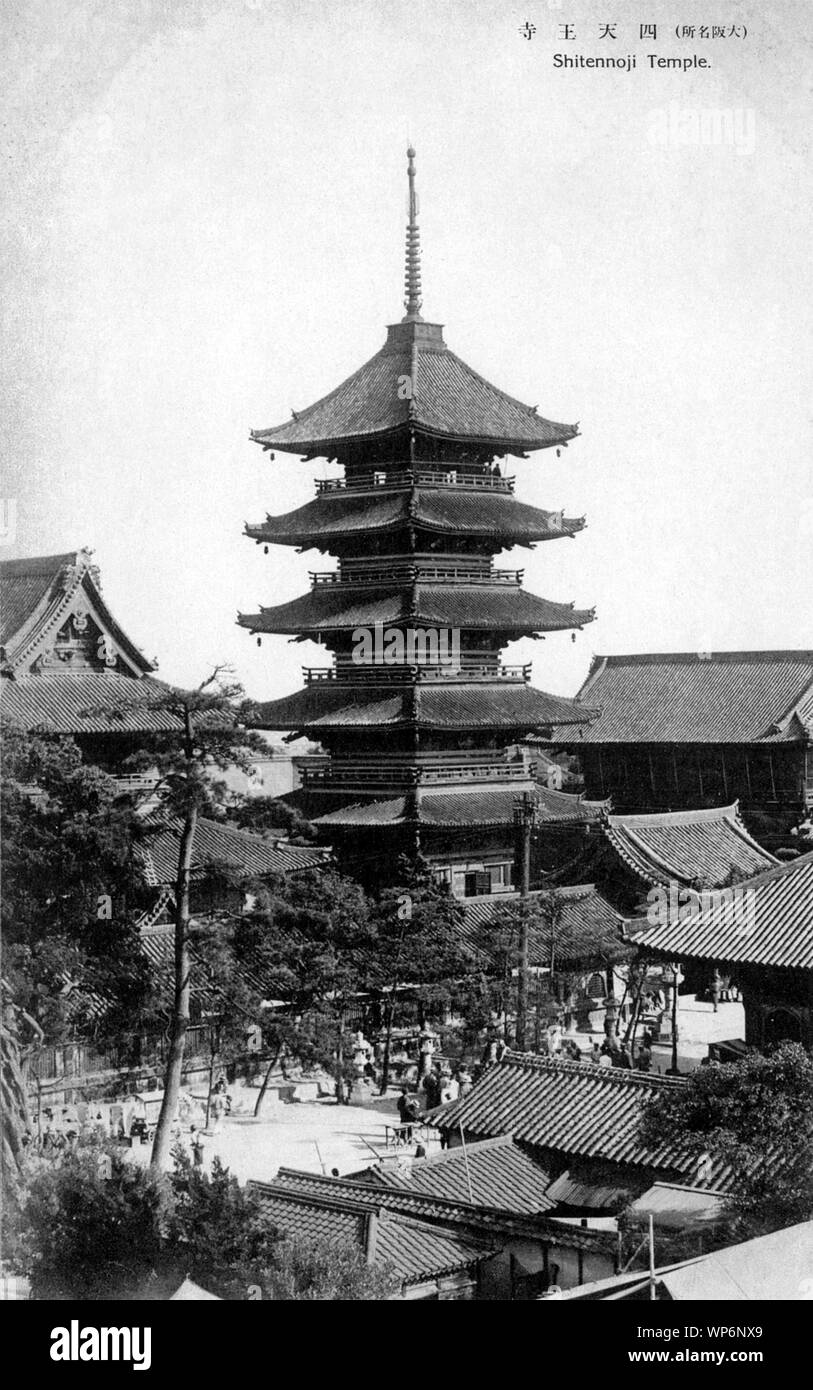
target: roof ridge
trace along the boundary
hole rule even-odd
[[[77,556],[90,553],[87,547],[81,547],[72,551],[43,556],[31,556],[0,560],[0,575],[12,573],[16,576],[33,575],[45,575],[49,573],[57,573],[68,565],[73,565],[77,563]]]
[[[662,663],[708,665],[713,665],[718,662],[725,664],[737,660],[759,662],[807,660],[813,664],[813,649],[777,649],[733,650],[707,653],[691,652],[639,653],[598,655],[593,658],[595,662],[603,662],[609,665],[641,665]]]
[[[610,1084],[632,1086],[644,1089],[653,1086],[683,1086],[687,1078],[666,1076],[652,1072],[641,1072],[619,1068],[598,1067],[591,1064],[589,1068],[583,1061],[574,1061],[553,1057],[507,1050],[496,1066],[519,1065],[534,1069],[576,1074],[583,1078],[588,1077]]]
[[[659,825],[676,825],[714,822],[721,819],[734,821],[737,815],[738,801],[717,807],[630,814],[619,814],[607,813],[607,820],[610,826],[624,828],[654,828]]]
[[[338,1178],[281,1167],[272,1183],[250,1178],[248,1186],[268,1195],[303,1200],[323,1206],[345,1203],[347,1209],[387,1208],[392,1215],[394,1204],[408,1202],[422,1206],[431,1205],[436,1208],[439,1222],[454,1220],[460,1226],[479,1226],[487,1230],[496,1224],[532,1226],[556,1242],[567,1244],[569,1237],[599,1245],[608,1238],[606,1232],[561,1226],[547,1213],[525,1213],[446,1197],[402,1187],[379,1186],[349,1178]],[[319,1184],[328,1184],[333,1191],[341,1187],[352,1191],[348,1198],[330,1196],[330,1192],[309,1193],[304,1185],[285,1186],[278,1178],[284,1173]],[[418,1217],[437,1230],[445,1227],[433,1224],[432,1218]],[[353,1192],[360,1194],[354,1201]]]
[[[465,1152],[461,1146],[450,1149],[446,1149],[417,1160],[419,1173],[427,1166],[438,1167],[450,1161],[458,1161],[485,1151],[502,1147],[511,1148],[518,1147],[510,1133],[466,1143]],[[414,1164],[409,1174],[405,1175],[407,1182],[414,1168]]]

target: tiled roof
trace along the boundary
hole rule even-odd
[[[493,1252],[492,1244],[463,1232],[421,1222],[382,1205],[378,1210],[370,1203],[355,1201],[350,1197],[336,1193],[325,1194],[272,1185],[252,1184],[265,1216],[283,1235],[307,1241],[326,1240],[352,1244],[366,1249],[370,1219],[376,1220],[374,1263],[390,1266],[404,1284],[416,1284],[474,1266]]]
[[[557,1203],[547,1193],[551,1177],[533,1156],[528,1154],[507,1135],[467,1145],[465,1151],[459,1146],[413,1162],[408,1172],[403,1173],[380,1167],[367,1170],[366,1179],[386,1187],[526,1214],[544,1213],[553,1209]]]
[[[285,633],[328,632],[354,629],[360,625],[404,623],[451,627],[461,629],[493,629],[526,633],[577,629],[593,620],[593,611],[575,609],[571,604],[554,602],[507,586],[430,586],[415,584],[388,591],[360,589],[345,585],[324,585],[294,600],[275,607],[262,608],[258,614],[239,615],[238,622],[252,632]]]
[[[664,1088],[685,1085],[681,1079],[555,1059],[507,1052],[501,1061],[488,1069],[467,1095],[434,1113],[438,1128],[456,1131],[460,1126],[473,1137],[511,1134],[514,1139],[544,1150],[552,1150],[568,1158],[594,1158],[621,1164],[659,1169],[689,1177],[695,1185],[719,1187],[726,1176],[715,1167],[702,1183],[698,1182],[699,1160],[672,1145],[652,1150],[641,1145],[637,1132],[644,1104]]]
[[[779,865],[737,886],[730,894],[720,890],[718,903],[675,922],[656,927],[637,939],[639,945],[675,956],[809,970],[813,969],[813,854],[807,854],[791,863]]]
[[[496,1207],[475,1204],[405,1187],[384,1187],[368,1178],[333,1178],[281,1167],[272,1184],[251,1182],[250,1186],[264,1206],[266,1198],[282,1192],[290,1192],[304,1198],[333,1202],[354,1203],[369,1210],[385,1208],[404,1217],[463,1231],[483,1239],[509,1232],[525,1232],[552,1246],[588,1249],[605,1246],[606,1242],[599,1232],[566,1228],[544,1214],[511,1210],[501,1204]]]
[[[0,584],[2,592],[2,605],[0,609],[0,645],[5,646],[14,637],[49,594],[65,569],[76,562],[76,552],[0,562]]]
[[[263,1215],[285,1234],[312,1241],[325,1239],[350,1242],[363,1247],[369,1208],[358,1203],[330,1203],[315,1197],[299,1196],[295,1191],[277,1188],[276,1184],[260,1185],[251,1183],[251,1189],[260,1198]]]
[[[518,795],[524,788],[520,785],[513,783],[505,787],[494,787],[462,785],[456,790],[446,786],[441,792],[421,788],[417,794],[417,803],[402,796],[364,803],[354,803],[314,818],[314,823],[324,826],[350,826],[377,825],[407,822],[440,827],[501,825],[512,823]],[[587,824],[598,818],[592,803],[584,802],[577,796],[534,786],[534,794],[537,801],[539,823]]]
[[[520,502],[509,494],[415,486],[394,490],[378,487],[366,493],[338,491],[324,494],[289,513],[276,517],[268,516],[264,522],[246,526],[246,535],[259,542],[329,549],[331,541],[349,535],[402,530],[407,524],[443,534],[464,534],[494,538],[494,551],[513,543],[528,543],[577,534],[585,525],[584,518],[570,518]]]
[[[367,827],[414,823],[415,813],[407,797],[399,796],[377,801],[361,803],[356,802],[312,818],[312,823],[328,828],[333,827]]]
[[[114,648],[116,657],[126,674],[139,677],[153,669],[153,664],[147,660],[115,620],[102,597],[98,567],[92,564],[89,549],[59,555],[0,562],[0,591],[2,595],[2,646],[3,670],[21,676],[27,675],[36,658],[48,652],[60,630],[73,615],[81,613],[85,625],[89,614]]]
[[[601,711],[599,717],[581,732],[579,742],[594,744],[615,743],[767,743],[799,740],[813,733],[813,651],[732,652],[701,655],[694,653],[595,657],[588,676],[576,699]]]
[[[63,734],[151,732],[178,729],[181,722],[169,711],[155,707],[167,696],[168,686],[150,677],[135,678],[111,672],[72,672],[25,676],[18,679],[0,677],[0,710],[3,724],[35,732],[50,732]]]
[[[180,721],[168,711],[156,708],[165,698],[169,687],[146,674],[154,669],[117,623],[101,595],[98,570],[91,562],[91,552],[85,550],[0,563],[0,587],[2,591],[2,675],[0,679],[0,717],[5,725],[36,732],[73,733],[136,733],[177,729]],[[89,652],[71,649],[72,639],[86,640]],[[105,638],[105,656],[95,654],[95,646]],[[55,661],[56,656],[80,663],[73,666]]]
[[[192,872],[195,877],[201,876],[209,864],[227,864],[247,878],[283,875],[325,865],[325,851],[317,848],[281,845],[273,840],[204,817],[198,819],[193,851]],[[177,822],[169,826],[161,825],[137,843],[136,853],[143,865],[148,882],[155,886],[175,883],[177,876],[181,825]]]
[[[634,947],[624,940],[625,920],[592,885],[550,889],[550,894],[561,906],[561,914],[555,923],[553,943],[549,923],[532,913],[529,928],[529,964],[535,967],[550,967],[552,955],[557,967],[620,961],[633,954]],[[465,899],[462,904],[464,912],[463,930],[467,943],[487,956],[493,957],[495,950],[494,941],[500,931],[516,922],[516,912],[521,900],[517,893]],[[531,906],[537,901],[539,894],[535,892],[528,895]]]
[[[583,720],[589,717],[589,711],[564,698],[539,691],[530,686],[505,682],[467,684],[425,684],[413,691],[402,687],[390,693],[373,686],[352,686],[338,682],[324,681],[302,689],[289,696],[256,705],[254,719],[255,727],[273,730],[311,728],[318,735],[319,728],[348,727],[382,727],[416,724],[420,727],[444,729],[492,728],[533,729]]]
[[[385,1208],[380,1214],[376,1240],[376,1258],[383,1264],[394,1267],[406,1284],[417,1284],[426,1279],[471,1268],[490,1256],[495,1249],[490,1242],[397,1215]]]
[[[253,432],[252,438],[264,445],[300,454],[331,453],[343,442],[390,434],[409,427],[423,433],[505,447],[513,445],[520,451],[539,449],[566,442],[577,434],[577,427],[549,421],[492,385],[446,348],[440,325],[421,322],[403,322],[389,328],[387,340],[381,350],[329,394],[278,427]],[[412,386],[407,399],[402,386],[407,379]]]
[[[150,963],[160,993],[166,1002],[173,998],[175,971],[174,955],[175,939],[175,923],[171,921],[140,925],[139,932],[141,948]],[[224,998],[229,1005],[234,1002],[228,991],[224,994],[205,952],[200,950],[200,924],[193,918],[189,929],[188,944],[192,966],[190,987],[192,999],[203,1007],[208,1006],[222,1009]],[[278,982],[265,965],[254,958],[242,958],[235,966],[235,973],[248,988],[267,998],[272,996]],[[207,923],[207,932],[211,930],[211,923]]]
[[[666,813],[622,816],[606,815],[603,828],[608,842],[630,870],[646,885],[677,883],[686,886],[715,886],[727,882],[733,869],[741,876],[750,877],[776,864],[777,860],[754,841],[739,817],[737,803],[725,807]]]
[[[573,1175],[567,1169],[548,1188],[548,1198],[558,1205],[581,1208],[603,1209],[612,1212],[617,1211],[629,1201],[629,1187],[611,1183],[603,1183],[586,1180]],[[648,1179],[642,1178],[641,1185],[646,1187]]]

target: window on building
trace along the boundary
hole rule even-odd
[[[490,879],[490,885],[489,892],[494,893],[506,892],[511,891],[513,866],[511,860],[503,863],[488,865],[487,869]]]

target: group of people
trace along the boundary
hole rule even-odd
[[[449,1063],[443,1063],[429,1066],[420,1078],[416,1091],[411,1091],[407,1085],[402,1085],[397,1104],[397,1108],[405,1142],[411,1142],[414,1128],[424,1112],[431,1112],[441,1105],[449,1103],[465,1095],[471,1090],[474,1080],[467,1064],[462,1064],[453,1072]]]
[[[36,1127],[27,1126],[21,1138],[22,1146],[27,1151],[54,1160],[75,1151],[81,1139],[94,1134],[107,1137],[107,1128],[101,1110],[94,1116],[91,1108],[86,1105],[82,1107],[84,1112],[80,1118],[75,1109],[64,1107],[59,1112],[50,1107],[45,1108]]]
[[[466,1064],[461,1064],[453,1073],[448,1063],[440,1066],[432,1066],[422,1077],[419,1083],[419,1090],[423,1093],[427,1110],[432,1110],[443,1104],[449,1103],[468,1093],[473,1084],[473,1079]]]

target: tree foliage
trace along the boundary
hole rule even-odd
[[[293,1051],[303,1062],[323,1065],[335,1073],[339,1098],[343,1099],[349,1072],[343,1056],[344,1029],[354,1001],[369,985],[371,964],[375,956],[377,930],[370,900],[356,882],[332,870],[324,872],[313,870],[258,886],[254,910],[235,928],[235,945],[238,958],[263,981],[269,997],[286,1001],[287,1015],[278,1015],[275,1024],[262,1023],[267,1041],[276,1027],[279,1044]]]
[[[277,1300],[379,1299],[387,1297],[399,1287],[390,1269],[366,1266],[363,1252],[352,1243],[285,1240],[263,1214],[259,1202],[215,1158],[211,1175],[195,1168],[181,1149],[175,1150],[173,1172],[164,1175],[125,1160],[109,1146],[89,1145],[66,1157],[59,1166],[45,1164],[31,1180],[21,1219],[22,1235],[15,1248],[15,1265],[29,1276],[36,1299],[153,1299],[170,1296],[186,1277],[226,1301],[258,1297]]]
[[[813,1218],[813,1056],[797,1043],[785,1042],[766,1055],[755,1052],[735,1063],[713,1063],[692,1073],[685,1086],[665,1089],[651,1100],[641,1119],[640,1142],[655,1149],[673,1143],[699,1156],[706,1155],[729,1166],[732,1172],[731,1194],[726,1207],[741,1240]]]
[[[298,809],[279,798],[268,796],[243,796],[230,799],[227,808],[227,818],[239,828],[258,834],[272,834],[275,839],[282,833],[292,844],[311,844],[317,837],[316,828],[304,817]]]
[[[115,781],[99,768],[85,763],[74,740],[41,738],[13,731],[3,737],[2,836],[4,972],[16,1003],[37,1021],[51,1042],[70,1031],[77,1014],[76,1001],[91,991],[109,1004],[97,1021],[96,1032],[109,1035],[132,1031],[134,1019],[149,1005],[151,986],[147,964],[141,952],[135,920],[149,897],[131,851],[139,830],[131,806],[121,800]]]

